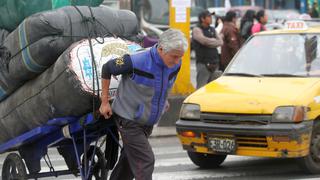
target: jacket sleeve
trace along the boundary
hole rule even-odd
[[[194,29],[193,27],[192,38],[201,44],[205,46],[207,46],[211,48],[215,48],[223,45],[223,41],[219,34],[215,33],[217,34],[217,38],[211,38],[205,37],[203,33],[199,27],[195,27]]]
[[[230,54],[235,55],[240,48],[240,41],[239,36],[237,31],[233,30],[227,30],[225,33],[225,41],[224,41],[231,51]]]
[[[110,79],[111,77],[111,75],[130,74],[133,72],[133,68],[132,59],[131,61],[130,55],[125,55],[122,57],[118,57],[120,58],[113,59],[104,64],[102,68],[102,78],[105,79]]]

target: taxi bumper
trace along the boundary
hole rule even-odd
[[[221,152],[215,152],[210,147],[209,139],[212,137],[235,139],[236,145],[236,150],[231,154],[250,156],[277,157],[302,157],[308,155],[312,129],[313,125],[313,121],[305,121],[297,124],[291,123],[272,123],[260,125],[236,124],[226,124],[210,123],[199,121],[177,120],[176,127],[178,136],[185,150],[203,153],[217,153],[221,154]],[[186,136],[186,132],[193,132],[193,136]]]

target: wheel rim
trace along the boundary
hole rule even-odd
[[[311,142],[310,153],[312,160],[316,163],[320,165],[320,134],[317,134],[312,140]]]
[[[18,172],[18,171],[14,163],[10,163],[9,172],[9,179],[13,179],[17,178]]]
[[[92,179],[101,179],[102,177],[102,170],[99,165],[99,158],[96,154],[93,159],[92,166],[93,167],[92,170]],[[90,164],[90,161],[89,162]]]
[[[92,169],[91,167],[90,175],[88,179],[97,179],[99,180],[104,179],[105,175],[103,175],[107,173],[107,172],[104,161],[104,157],[100,149],[96,149],[95,156],[94,154],[93,160],[92,157],[93,151],[93,147],[90,147],[90,148],[87,154],[88,160],[88,165],[91,164]],[[92,159],[92,163],[91,160],[91,158]]]

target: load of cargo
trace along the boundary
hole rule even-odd
[[[98,6],[104,1],[102,0],[1,0],[0,3],[0,28],[2,29],[6,29],[7,31],[11,31],[15,29],[24,19],[33,14],[40,12],[54,9],[65,6],[91,6],[93,7]]]
[[[10,57],[6,59],[1,59],[0,74],[0,101],[8,96],[28,80],[32,79],[45,70],[54,63],[64,50],[68,48],[71,44],[89,36],[94,38],[99,37],[113,36],[126,38],[130,38],[138,33],[138,23],[135,14],[130,11],[124,10],[116,10],[106,7],[97,7],[91,8],[83,6],[78,7],[68,6],[53,11],[49,11],[33,15],[24,20],[4,41],[3,45],[10,54]]]
[[[8,35],[0,49],[0,129],[0,144],[36,127],[43,125],[51,118],[71,116],[80,116],[93,111],[93,104],[98,108],[100,103],[98,96],[101,86],[101,73],[102,65],[109,60],[123,55],[133,53],[140,49],[140,45],[128,40],[137,35],[138,31],[138,23],[136,17],[131,11],[123,10],[113,10],[107,7],[98,7],[94,8],[70,6],[33,15],[27,18],[12,32]],[[119,82],[114,79],[110,87],[110,96],[114,95]],[[93,37],[90,42],[87,37]],[[93,49],[93,56],[90,54]]]

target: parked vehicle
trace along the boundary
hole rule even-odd
[[[255,34],[242,48],[235,56],[222,76],[187,97],[182,106],[179,119],[176,124],[177,132],[183,148],[186,150],[192,162],[202,168],[211,168],[218,167],[225,159],[229,155],[255,156],[279,158],[295,158],[300,166],[308,173],[319,174],[320,170],[320,85],[320,28],[308,28],[302,20],[296,22],[287,22],[284,30],[266,31]]]

